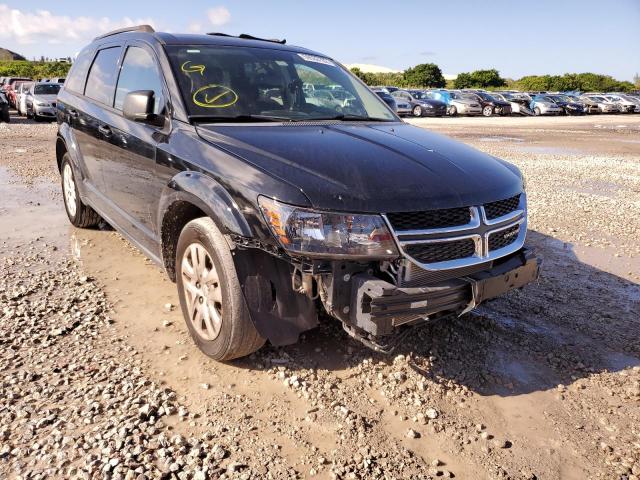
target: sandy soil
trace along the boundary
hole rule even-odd
[[[446,134],[517,164],[526,173],[531,221],[528,241],[545,260],[541,281],[497,300],[458,320],[424,325],[392,356],[377,355],[349,338],[335,322],[327,321],[289,348],[267,347],[248,358],[222,365],[206,358],[191,342],[177,305],[175,285],[154,265],[106,225],[96,230],[79,230],[69,226],[63,210],[54,158],[55,125],[20,122],[0,126],[0,345],[0,478],[301,478],[640,479],[640,115],[571,118],[470,118],[409,120],[416,125]]]

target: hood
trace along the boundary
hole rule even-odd
[[[340,211],[382,213],[458,207],[484,203],[510,197],[521,191],[522,181],[518,170],[515,166],[441,135],[403,123],[357,123],[338,122],[330,124],[303,125],[289,124],[268,124],[235,126],[201,125],[196,129],[203,139],[259,168],[265,172],[300,188],[315,208]],[[268,197],[272,192],[264,191]]]
[[[480,101],[465,99],[451,99],[451,103],[459,103],[467,105],[471,105],[475,104],[476,105],[480,105]]]
[[[51,103],[56,101],[57,95],[55,94],[33,94],[33,99],[38,101],[47,102]]]
[[[415,101],[418,103],[425,104],[433,106],[435,108],[444,108],[446,107],[446,103],[438,100],[432,99],[420,99]]]

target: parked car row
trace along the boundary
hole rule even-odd
[[[45,119],[55,120],[55,115],[56,97],[62,86],[65,78],[49,78],[38,81],[22,77],[0,77],[0,92],[3,98],[0,102],[0,116],[3,121],[9,122],[9,116],[8,112],[10,108],[16,109],[19,115],[34,119],[37,121]],[[5,107],[3,106],[6,101],[6,118],[4,114]]]
[[[578,115],[602,113],[640,113],[640,94],[613,93],[547,92],[489,91],[474,89],[457,90],[437,89],[418,90],[414,89],[402,89],[391,86],[379,86],[372,89],[401,116],[412,115],[417,117],[432,116],[480,115],[484,116],[531,115]],[[395,107],[391,101],[395,100]]]

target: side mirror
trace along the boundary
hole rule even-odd
[[[165,116],[153,113],[155,101],[155,96],[153,90],[137,90],[127,94],[124,100],[123,109],[123,114],[125,118],[137,122],[144,123],[156,126],[164,126]]]

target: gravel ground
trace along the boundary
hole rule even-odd
[[[393,356],[377,355],[351,339],[330,319],[293,346],[277,349],[268,346],[248,358],[226,364],[212,362],[194,348],[176,305],[176,289],[157,267],[106,226],[95,231],[70,228],[63,213],[54,161],[55,125],[24,122],[0,125],[0,182],[4,201],[0,208],[0,365],[5,373],[0,381],[0,478],[301,478],[640,479],[640,246],[638,240],[640,200],[640,116],[599,116],[561,119],[419,119],[410,122],[450,135],[520,166],[527,177],[530,217],[528,241],[544,259],[544,273],[538,283],[492,302],[455,321],[431,323],[419,328]]]

